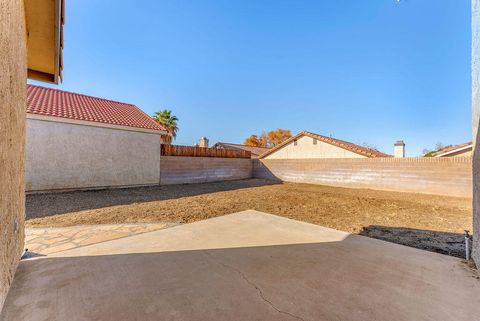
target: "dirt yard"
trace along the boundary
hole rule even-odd
[[[187,223],[249,209],[253,209],[290,218],[419,248],[460,257],[464,256],[463,231],[472,227],[471,200],[467,198],[459,198],[418,194],[342,188],[315,185],[286,183],[278,183],[258,179],[202,184],[151,187],[27,195],[27,227],[56,227],[86,224],[104,224],[162,222]]]

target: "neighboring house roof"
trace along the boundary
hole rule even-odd
[[[280,149],[291,142],[298,139],[303,136],[308,136],[315,139],[344,149],[370,158],[391,157],[394,156],[377,151],[377,150],[358,145],[348,142],[330,137],[320,135],[305,131],[302,131],[280,144],[272,148],[268,151],[261,155],[260,158],[263,158],[271,154]]]
[[[107,124],[141,128],[161,131],[165,131],[165,128],[156,122],[135,105],[124,103],[55,89],[32,85],[27,85],[27,113],[48,116],[103,123]]]
[[[219,142],[212,146],[212,148],[219,148],[231,150],[240,150],[247,151],[251,152],[251,157],[254,158],[259,158],[259,156],[271,149],[270,148],[264,147],[247,146],[247,145],[228,143]]]
[[[430,156],[435,157],[442,157],[450,155],[456,153],[464,151],[468,151],[472,149],[472,142],[468,142],[461,144],[452,146],[448,146],[437,151]]]

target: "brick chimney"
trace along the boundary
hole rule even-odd
[[[209,146],[209,141],[206,137],[202,137],[199,139],[198,146],[201,147],[208,148]]]
[[[394,145],[394,157],[397,158],[404,158],[405,156],[405,144],[403,140],[398,140]]]

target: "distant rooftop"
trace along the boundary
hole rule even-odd
[[[449,146],[445,147],[437,151],[430,156],[434,157],[440,157],[448,155],[464,150],[471,149],[472,147],[472,141],[457,145]]]
[[[229,143],[219,142],[212,146],[212,148],[219,148],[231,150],[240,150],[247,151],[251,152],[251,157],[254,158],[259,158],[260,155],[268,151],[270,148],[265,147],[261,147],[251,146],[239,144]]]
[[[354,144],[350,142],[345,141],[317,134],[306,131],[302,131],[280,144],[272,148],[268,151],[261,155],[261,159],[262,158],[271,154],[286,145],[302,136],[308,136],[330,144],[350,151],[370,158],[393,157],[392,155],[386,154],[374,149]]]

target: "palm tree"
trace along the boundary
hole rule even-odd
[[[162,135],[162,141],[167,144],[171,144],[173,139],[175,139],[179,128],[177,124],[177,123],[179,119],[174,115],[172,115],[172,111],[170,110],[165,110],[167,109],[160,111],[154,113],[156,114],[152,117],[154,121],[155,121],[160,124],[166,128],[169,134],[167,135]]]

